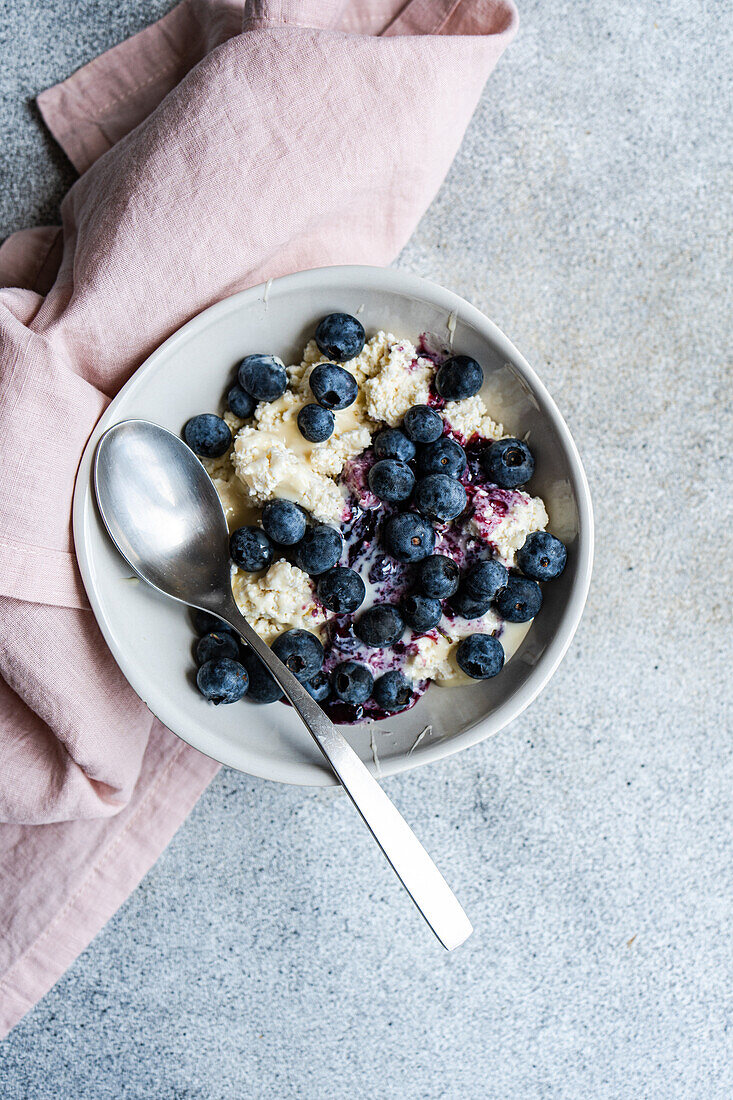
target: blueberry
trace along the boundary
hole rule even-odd
[[[525,542],[516,555],[517,564],[526,576],[537,581],[547,581],[555,578],[563,572],[567,559],[567,549],[561,541],[547,532],[542,531],[532,533],[526,538]]]
[[[335,426],[335,418],[333,412],[315,403],[309,403],[301,408],[297,417],[297,422],[301,435],[310,442],[317,443],[327,440],[333,433]]]
[[[239,384],[235,384],[229,389],[227,397],[227,402],[229,410],[236,416],[241,419],[245,420],[252,416],[256,405],[254,397],[245,391]]]
[[[405,463],[411,461],[415,456],[416,451],[414,443],[401,430],[394,428],[388,428],[381,431],[374,437],[373,444],[376,459],[386,459],[390,458],[397,459]]]
[[[309,680],[321,670],[324,659],[324,649],[319,639],[309,631],[301,629],[291,629],[277,637],[271,646],[272,650],[293,674],[301,681]]]
[[[526,443],[516,438],[507,438],[495,442],[481,455],[480,464],[484,473],[489,480],[501,488],[514,489],[526,483],[532,477],[535,466],[534,459]]]
[[[245,571],[252,572],[267,568],[273,560],[274,549],[268,536],[261,529],[251,526],[235,529],[230,538],[230,554],[233,561]]]
[[[246,668],[239,662],[226,657],[219,659],[209,660],[200,667],[197,673],[196,680],[199,690],[204,697],[215,705],[233,703],[242,698],[248,690],[249,678]]]
[[[266,503],[262,513],[262,525],[265,533],[271,540],[279,545],[286,546],[294,545],[302,539],[306,531],[307,525],[307,517],[303,509],[296,504],[286,500],[274,500]]]
[[[435,532],[431,525],[423,516],[410,512],[390,516],[384,526],[384,540],[386,549],[396,560],[404,562],[414,562],[422,560],[432,554],[435,546]]]
[[[239,658],[239,646],[234,634],[221,632],[211,632],[199,639],[195,651],[197,665],[202,665],[210,661],[220,658],[229,658],[235,660]]]
[[[241,661],[246,669],[249,676],[249,682],[248,699],[253,702],[262,704],[275,702],[284,696],[282,690],[277,682],[260,659],[250,647],[244,646],[242,652]]]
[[[186,423],[183,434],[186,443],[198,456],[213,458],[221,456],[228,450],[232,443],[232,434],[226,422],[221,418],[213,414],[206,413],[195,416]]]
[[[420,594],[412,594],[404,597],[401,602],[400,607],[405,621],[410,628],[419,633],[423,634],[437,626],[442,616],[442,607],[439,599]]]
[[[410,683],[399,670],[390,670],[375,681],[372,692],[372,698],[382,710],[392,713],[405,709],[411,701],[412,691]]]
[[[508,575],[507,569],[499,562],[494,560],[478,561],[465,572],[461,584],[461,588],[467,596],[477,600],[493,600],[501,589],[506,586]]]
[[[461,587],[456,594],[452,597],[450,602],[452,610],[460,616],[466,619],[471,620],[480,618],[487,613],[491,605],[491,599],[486,597],[474,597],[467,592]]]
[[[507,621],[517,623],[528,622],[539,612],[542,602],[542,593],[538,584],[533,580],[518,576],[510,575],[505,588],[498,595],[495,600],[495,605],[500,615]]]
[[[435,384],[437,392],[447,401],[457,401],[472,397],[478,393],[483,384],[483,370],[480,364],[469,356],[461,355],[456,355],[445,361],[439,368],[436,375]]]
[[[333,528],[324,524],[320,524],[308,529],[303,537],[295,547],[294,555],[297,566],[311,575],[318,575],[330,569],[338,563],[343,549],[343,542],[340,534]]]
[[[354,627],[354,633],[364,644],[370,647],[381,648],[392,645],[401,638],[405,626],[402,616],[397,608],[388,604],[375,604],[361,614]]]
[[[403,428],[408,437],[415,443],[425,444],[434,442],[440,438],[443,433],[443,420],[436,410],[426,405],[416,405],[407,410],[403,419]]]
[[[315,367],[309,377],[309,386],[318,404],[329,410],[342,410],[354,403],[358,393],[358,385],[353,375],[347,369],[332,363],[324,363]]]
[[[333,360],[343,362],[354,358],[360,354],[364,346],[365,340],[365,330],[359,321],[353,316],[343,313],[333,313],[323,318],[316,327],[315,338],[319,350]]]
[[[453,520],[464,511],[467,501],[466,491],[460,481],[441,472],[440,474],[431,474],[418,481],[415,491],[414,503],[419,512],[429,518],[444,522]]]
[[[436,473],[442,473],[452,477],[459,478],[466,469],[467,463],[465,452],[461,446],[456,441],[449,437],[442,437],[436,442],[423,446],[417,454],[417,467],[420,474],[425,475]]]
[[[319,703],[325,702],[329,697],[331,693],[331,686],[328,676],[322,671],[310,680],[303,682],[303,685],[310,695]]]
[[[286,369],[282,361],[273,355],[261,354],[253,354],[244,358],[238,366],[238,382],[243,389],[258,401],[271,402],[282,396],[287,387],[287,376]]]
[[[319,599],[326,608],[338,614],[352,613],[363,603],[366,593],[366,587],[360,575],[352,568],[337,566],[319,576],[316,586],[316,591]]]
[[[370,696],[374,682],[372,674],[365,666],[353,661],[349,660],[336,666],[332,672],[331,683],[333,693],[341,700],[347,703],[358,705],[364,703]]]
[[[394,503],[407,500],[411,494],[415,483],[415,478],[413,472],[404,462],[388,457],[377,462],[369,469],[368,478],[369,486],[373,493],[381,500]]]
[[[239,636],[236,631],[221,619],[204,610],[194,609],[192,612],[192,618],[195,631],[200,636],[213,632],[224,632],[233,634]]]
[[[457,647],[455,655],[456,662],[464,673],[474,679],[488,679],[498,674],[502,669],[504,662],[504,653],[503,648],[499,640],[491,635],[477,633],[464,638]]]
[[[450,558],[444,555],[437,554],[426,558],[419,564],[417,575],[417,586],[426,595],[440,600],[451,596],[457,591],[460,577],[460,571],[458,565]]]

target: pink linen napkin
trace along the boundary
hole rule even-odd
[[[124,679],[101,638],[77,572],[69,526],[74,476],[83,447],[107,402],[153,349],[190,317],[227,294],[292,271],[333,263],[387,264],[395,257],[433,197],[451,162],[487,77],[517,28],[512,0],[373,0],[345,5],[341,0],[185,0],[166,17],[38,97],[47,124],[81,174],[62,205],[63,227],[26,230],[0,247],[0,406],[0,675],[0,1035],[5,1034],[52,985],[152,865],[217,769],[217,765],[182,743],[151,716]]]

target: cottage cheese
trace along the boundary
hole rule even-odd
[[[532,623],[514,624],[505,623],[491,610],[484,616],[474,620],[468,620],[458,617],[449,621],[444,615],[439,627],[416,641],[405,668],[406,676],[415,679],[430,679],[442,686],[454,686],[477,682],[466,675],[457,664],[455,654],[458,641],[475,633],[492,633],[501,627],[499,638],[504,650],[506,662],[516,652]]]
[[[283,559],[272,565],[263,575],[255,576],[233,567],[232,587],[235,600],[241,612],[259,636],[268,643],[285,630],[298,628],[318,633],[327,621],[326,612],[315,602],[313,585],[307,574]]]
[[[365,450],[370,444],[373,433],[384,423],[396,426],[411,405],[427,401],[434,367],[430,361],[419,357],[413,344],[381,331],[367,342],[360,355],[343,366],[354,375],[359,385],[359,394],[353,406],[335,413],[335,429],[329,440],[314,444],[304,439],[297,427],[297,415],[302,407],[313,400],[309,387],[309,378],[315,366],[329,360],[320,353],[314,340],[308,343],[301,363],[288,368],[289,388],[277,401],[259,404],[255,411],[256,426],[239,426],[231,460],[237,477],[244,487],[246,500],[258,505],[279,497],[299,504],[319,521],[339,525],[343,515],[344,500],[335,481],[347,461]]]
[[[328,478],[338,478],[346,460],[362,451],[369,446],[375,425],[369,421],[365,411],[363,397],[359,395],[353,405],[334,414],[335,424],[334,432],[328,440],[320,443],[312,443],[303,437],[297,425],[297,416],[303,406],[313,401],[312,395],[306,385],[305,392],[289,390],[277,401],[259,404],[254,414],[258,431],[277,436],[298,459],[305,462],[314,472]]]
[[[355,410],[361,422],[375,428],[384,424],[394,427],[400,423],[405,412],[414,404],[427,403],[434,369],[433,362],[419,355],[414,345],[409,340],[399,340],[392,334],[380,331],[366,343],[359,356],[341,365],[353,374],[359,386],[359,395],[354,406],[344,412]],[[288,369],[291,387],[305,402],[312,399],[308,385],[310,375],[315,365],[330,361],[319,352],[314,340],[306,347],[302,363]]]
[[[415,347],[408,341],[395,342],[393,337],[388,336],[386,340],[391,341],[384,353],[379,371],[365,380],[361,388],[365,398],[367,411],[371,419],[384,422],[391,427],[397,427],[409,408],[414,405],[427,403],[430,393],[430,386],[435,368],[430,360],[418,357]]]
[[[359,356],[341,365],[352,373],[360,386],[367,380],[380,373],[397,356],[402,356],[402,362],[409,366],[418,353],[410,341],[397,339],[393,334],[381,330],[366,342]],[[309,374],[314,366],[330,360],[319,351],[315,340],[311,340],[306,346],[302,361],[299,365],[288,368],[291,387],[301,393],[309,394],[308,385]]]
[[[245,427],[237,435],[232,459],[235,472],[245,489],[249,502],[261,504],[277,498],[286,499],[299,504],[319,521],[339,525],[344,509],[344,500],[338,487],[332,479],[316,472],[276,434],[256,428]]]
[[[453,641],[434,631],[418,639],[412,647],[413,651],[407,661],[404,671],[407,677],[414,680],[432,680],[438,683],[448,683],[455,674],[463,675],[451,658]]]
[[[460,401],[447,402],[442,410],[442,415],[452,431],[466,442],[477,433],[487,439],[496,440],[503,438],[505,434],[503,426],[491,418],[480,395],[476,395]]]
[[[509,567],[515,565],[515,555],[531,532],[545,529],[549,521],[544,502],[539,497],[532,497],[520,490],[500,492],[478,488],[473,497],[474,513],[468,524],[469,533],[494,547],[504,564]],[[507,505],[502,498],[500,508],[496,501],[498,495],[508,500]]]

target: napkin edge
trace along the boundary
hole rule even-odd
[[[159,773],[121,832],[114,836],[92,865],[79,888],[26,950],[0,978],[0,1040],[4,1037],[54,985],[129,896],[158,858],[185,820],[221,766],[216,761],[179,742],[166,766]]]

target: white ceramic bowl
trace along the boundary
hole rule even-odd
[[[486,383],[482,392],[491,414],[513,433],[528,437],[538,465],[531,489],[547,502],[551,530],[568,545],[568,564],[561,578],[545,586],[544,606],[518,651],[495,680],[446,689],[433,685],[410,712],[375,723],[343,729],[362,759],[380,774],[393,774],[456,752],[493,735],[518,716],[547,683],[565,653],[580,620],[589,585],[593,550],[593,524],[589,488],[575,444],[554,402],[530,366],[499,329],[468,302],[440,286],[399,270],[347,265],[301,272],[232,296],[201,313],[168,339],[128,381],[101,418],[82,457],[74,498],[74,537],[82,576],[100,628],[126,678],[155,715],[185,741],[220,762],[258,776],[291,783],[326,785],[334,781],[314,744],[291,709],[280,704],[210,707],[193,687],[192,630],[187,611],[135,580],[109,540],[96,511],[91,480],[92,453],[102,432],[116,421],[137,417],[149,419],[177,433],[193,414],[218,410],[236,362],[249,352],[272,351],[288,362],[296,362],[318,319],[333,310],[358,314],[369,336],[380,328],[413,340],[426,331],[453,341],[454,350],[475,357],[485,367]]]

